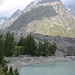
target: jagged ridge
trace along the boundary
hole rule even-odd
[[[31,34],[31,32],[35,34],[36,33],[42,34],[45,35],[50,35],[55,36],[59,35],[63,37],[75,37],[75,21],[73,16],[66,8],[61,2],[60,0],[40,0],[42,1],[37,1],[35,4],[35,0],[32,4],[29,5],[27,9],[24,10],[24,13],[21,14],[17,20],[10,25],[7,29],[8,30],[20,30],[20,32],[24,33],[26,32],[30,32]]]

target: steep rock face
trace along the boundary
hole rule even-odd
[[[20,15],[22,11],[18,10],[7,20],[6,20],[4,24],[0,26],[0,29],[4,30],[5,29],[11,25]]]
[[[38,41],[42,41],[43,42],[47,41],[51,44],[52,43],[56,43],[56,45],[58,49],[56,53],[56,56],[64,56],[71,55],[75,55],[75,38],[69,38],[65,37],[65,38],[58,36],[49,36],[36,34],[35,33],[34,38]]]
[[[13,24],[6,29],[9,30],[21,30],[19,31],[24,33],[27,32],[37,33],[45,35],[50,35],[55,36],[59,35],[63,37],[75,37],[75,20],[73,16],[66,8],[61,2],[60,0],[39,0],[37,1],[35,3],[35,1],[28,6],[27,9],[29,8],[30,9],[26,12],[22,13],[16,21],[12,23]],[[24,11],[26,11],[25,9]]]

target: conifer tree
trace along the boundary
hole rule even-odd
[[[31,34],[27,36],[28,37],[24,39],[23,44],[24,49],[24,53],[27,54],[34,56],[35,54],[36,48],[37,50],[36,43],[34,37],[31,36]]]
[[[2,64],[4,60],[4,49],[2,36],[0,36],[0,64]]]
[[[11,66],[7,75],[14,75],[12,67]]]
[[[15,75],[19,75],[19,73],[17,69],[17,67],[14,72]]]
[[[39,42],[37,50],[37,56],[39,56],[43,54],[43,43],[41,42]]]
[[[48,42],[44,42],[43,47],[43,56],[48,56],[48,51],[49,53],[48,48]]]
[[[4,46],[4,50],[5,56],[12,56],[14,51],[15,46],[14,43],[14,39],[13,34],[10,34],[9,31],[6,35]]]

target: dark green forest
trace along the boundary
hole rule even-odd
[[[25,38],[22,37],[20,38],[18,43],[16,44],[14,40],[15,40],[14,37],[14,33],[10,34],[12,33],[7,32],[6,36],[0,35],[0,64],[2,67],[2,69],[5,74],[6,75],[18,75],[19,74],[17,68],[13,73],[13,70],[11,66],[9,70],[8,71],[7,63],[4,59],[4,57],[11,57],[9,56],[15,57],[21,55],[37,56],[50,56],[54,55],[57,48],[56,44],[55,43],[51,44],[50,45],[47,41],[45,42],[38,41],[40,42],[38,43],[37,44],[34,38],[31,34],[29,35]]]
[[[5,37],[1,35],[0,36],[0,60],[3,60],[4,56],[8,57],[11,56],[27,55],[34,56],[50,56],[54,55],[57,48],[55,43],[51,44],[50,45],[47,41],[45,42],[41,42],[39,41],[38,45],[35,41],[34,37],[30,34],[25,38],[22,37],[20,38],[18,43],[16,45],[14,40],[14,36],[13,32],[12,34],[8,32]]]

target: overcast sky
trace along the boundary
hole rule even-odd
[[[34,0],[0,0],[0,17],[4,17],[4,16],[8,17],[12,15],[10,14],[12,14],[18,9],[23,10],[29,3],[33,1]],[[75,4],[75,0],[60,0],[66,5]]]
[[[9,16],[13,13],[18,9],[23,10],[29,3],[33,1],[34,0],[0,0],[0,17],[5,16]]]
[[[75,4],[75,0],[61,0],[66,6],[70,5]]]

